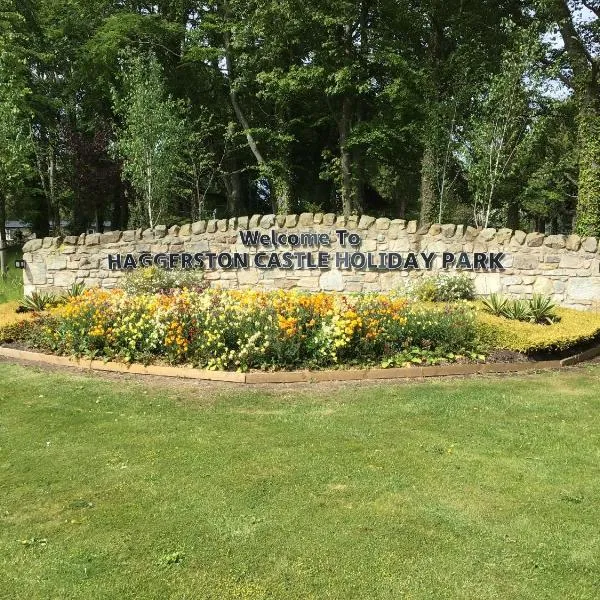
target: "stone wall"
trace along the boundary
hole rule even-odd
[[[178,227],[157,226],[154,230],[138,230],[30,240],[24,247],[24,281],[26,294],[36,290],[56,291],[67,288],[75,281],[84,281],[87,286],[117,287],[125,272],[108,270],[108,254],[180,252],[255,252],[264,248],[249,248],[241,244],[239,230],[259,230],[263,233],[277,232],[288,233],[308,232],[325,233],[330,236],[331,245],[309,250],[333,253],[343,251],[378,252],[396,252],[405,255],[410,252],[502,252],[504,269],[493,271],[470,271],[479,294],[500,293],[527,298],[536,293],[550,295],[562,305],[593,310],[600,310],[600,257],[597,239],[576,236],[548,235],[503,229],[479,229],[451,224],[420,227],[415,221],[359,216],[346,217],[319,213],[304,213],[300,215],[270,215],[203,221]],[[441,261],[436,258],[432,270],[372,270],[343,269],[263,270],[253,267],[234,270],[206,270],[206,277],[213,286],[229,287],[296,288],[308,290],[362,291],[389,290],[400,286],[414,278],[441,271]],[[359,234],[362,240],[358,249],[340,245],[336,230],[342,229]]]

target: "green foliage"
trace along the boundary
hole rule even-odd
[[[130,225],[137,227],[154,227],[169,214],[170,203],[178,187],[178,173],[182,168],[187,131],[184,106],[166,94],[162,69],[155,55],[151,53],[131,55],[131,51],[121,56],[121,75],[122,93],[113,93],[115,110],[123,119],[123,126],[119,129],[116,148],[123,161],[123,172],[135,190],[135,200],[131,210]]]
[[[471,300],[475,297],[474,281],[465,273],[453,275],[439,275],[424,277],[417,282],[412,288],[411,293],[416,299],[426,302],[453,302],[459,300]]]
[[[536,98],[539,88],[535,81],[529,81],[529,90],[524,82],[526,78],[532,79],[531,67],[532,63],[530,40],[524,34],[517,36],[514,48],[507,49],[504,54],[500,71],[493,78],[489,87],[485,88],[463,136],[464,144],[461,154],[470,188],[473,194],[474,205],[473,210],[476,224],[487,228],[498,204],[497,197],[499,190],[510,174],[519,150],[525,142],[535,116]]]
[[[557,320],[550,325],[517,320],[512,320],[483,311],[477,314],[478,329],[482,343],[488,347],[504,349],[529,354],[542,351],[562,351],[597,338],[600,334],[600,314],[559,308],[556,311]]]
[[[54,294],[41,291],[33,291],[30,295],[25,297],[20,304],[20,308],[26,311],[41,312],[57,306],[62,302],[62,299]]]
[[[600,115],[590,111],[585,111],[579,116],[578,123],[579,153],[579,191],[577,207],[577,217],[575,231],[582,236],[593,236],[600,237]]]
[[[21,319],[13,319],[7,323],[0,322],[0,344],[19,342],[24,343],[33,347],[37,347],[37,340],[41,335],[40,325],[31,319],[19,318]]]
[[[82,295],[86,287],[85,282],[74,282],[67,290],[65,294],[65,298],[69,299],[80,296]]]
[[[200,270],[180,269],[164,269],[156,266],[152,266],[133,270],[126,275],[123,282],[123,288],[127,293],[133,295],[162,293],[183,288],[194,290],[200,292],[208,287],[209,283],[204,279],[204,272]]]
[[[522,299],[510,299],[497,294],[492,294],[486,299],[482,299],[482,303],[486,311],[493,315],[509,319],[541,324],[551,324],[558,320],[555,310],[556,306],[550,298],[542,295],[535,294],[530,300]]]

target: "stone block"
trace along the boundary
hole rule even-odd
[[[409,221],[407,224],[407,233],[411,234],[415,234],[417,231],[417,221],[413,220],[414,221]]]
[[[54,273],[54,277],[53,286],[60,288],[67,288],[71,286],[75,281],[76,276],[74,272],[65,270],[63,271],[58,271]]]
[[[258,228],[261,219],[261,215],[259,215],[255,214],[250,217],[249,224],[249,229],[254,229]]]
[[[42,243],[43,243],[41,239],[32,239],[25,243],[23,247],[23,252],[34,252],[42,248]]]
[[[496,229],[494,228],[484,228],[479,234],[479,239],[488,242],[495,238],[496,233]]]
[[[233,231],[237,229],[237,219],[236,217],[232,217],[227,220],[227,227],[228,231]]]
[[[331,213],[325,213],[323,216],[323,225],[329,227],[333,226],[336,220],[336,218],[335,214]]]
[[[264,215],[260,220],[260,227],[264,229],[268,229],[273,227],[275,224],[275,216],[274,214],[270,214],[268,215]]]
[[[209,233],[215,233],[217,230],[217,222],[215,219],[212,219],[208,220],[207,225],[206,232]]]
[[[285,227],[285,225],[286,215],[281,214],[277,214],[275,220],[278,227],[281,228]]]
[[[228,225],[228,220],[226,219],[218,219],[216,223],[217,230],[220,232],[224,232],[227,231]]]
[[[362,230],[366,230],[370,228],[375,222],[375,218],[370,216],[364,215],[362,215],[359,220],[358,223],[358,228]]]
[[[168,230],[168,235],[171,237],[177,237],[179,233],[180,229],[180,226],[176,225],[172,225]]]
[[[526,233],[520,230],[519,230],[514,231],[514,232],[510,242],[510,245],[515,246],[522,246],[525,242],[527,237]]]
[[[158,239],[165,237],[167,233],[167,229],[166,225],[156,225],[154,228],[154,237]]]
[[[502,228],[497,231],[494,239],[496,243],[501,244],[505,244],[509,242],[513,233],[512,229],[506,228]]]
[[[520,270],[531,270],[539,268],[539,260],[537,256],[533,255],[515,255],[513,262],[513,268]]]
[[[319,212],[318,212],[314,214],[314,224],[319,225],[323,223],[323,217],[324,217],[323,213]]]
[[[550,235],[545,237],[544,241],[544,245],[547,247],[558,250],[558,249],[562,249],[566,247],[566,237],[563,235]]]
[[[311,227],[314,223],[314,214],[311,212],[307,212],[300,214],[300,215],[298,219],[298,225],[301,227]]]
[[[238,217],[237,222],[238,229],[246,230],[249,226],[249,218],[246,216],[241,216],[243,217]]]
[[[376,229],[380,231],[384,231],[389,230],[391,223],[390,219],[386,218],[380,218],[376,219],[375,224]]]
[[[451,238],[455,235],[457,227],[453,224],[445,224],[441,226],[441,232],[444,238]]]
[[[121,238],[123,242],[132,242],[134,241],[136,237],[135,232],[134,230],[127,230],[122,233],[122,238]]]
[[[78,236],[66,236],[63,241],[63,244],[67,245],[74,246],[78,244]]]
[[[477,238],[479,234],[479,230],[478,229],[471,226],[467,226],[465,231],[464,234],[464,239],[467,241],[473,241]]]
[[[298,215],[294,214],[290,214],[285,217],[285,227],[289,228],[293,228],[297,226],[298,220]]]
[[[488,296],[491,294],[496,294],[502,291],[502,281],[500,273],[477,273],[473,279],[473,282],[475,286],[475,293],[479,296]]]
[[[529,247],[540,247],[543,245],[545,236],[541,233],[533,232],[535,233],[530,233],[526,235],[526,245]]]
[[[358,226],[359,220],[359,216],[357,215],[350,215],[347,219],[347,227],[350,229],[356,229]]]
[[[47,257],[46,262],[47,269],[54,271],[63,270],[67,268],[67,258],[64,256],[57,255],[52,255]]]
[[[27,262],[24,272],[24,283],[31,285],[45,285],[47,282],[47,270],[45,262]]]
[[[538,276],[535,280],[533,284],[533,293],[537,294],[541,294],[547,296],[554,294],[554,285],[552,280],[547,277],[542,276]]]
[[[565,246],[567,250],[574,251],[578,251],[581,247],[581,237],[575,234],[571,234],[566,239]]]
[[[148,240],[153,240],[155,236],[154,235],[154,230],[152,229],[148,228],[142,231],[142,239],[147,241]]]
[[[429,227],[428,232],[429,236],[434,237],[440,235],[442,231],[442,227],[441,224],[433,224]]]
[[[344,282],[342,273],[338,270],[330,270],[322,273],[319,279],[319,283],[320,289],[327,291],[342,291],[344,288]]]
[[[58,245],[55,238],[53,237],[44,237],[42,241],[42,248],[46,248],[47,249]]]
[[[567,300],[571,302],[596,301],[600,298],[600,277],[590,278],[579,278],[575,277],[570,279],[567,283],[567,288],[566,292]]]
[[[87,247],[92,246],[99,245],[100,241],[100,234],[96,233],[92,234],[88,234],[86,237],[85,244]]]
[[[595,253],[598,248],[598,240],[593,237],[587,237],[582,240],[582,249],[586,252]]]
[[[584,260],[581,256],[574,254],[566,254],[561,257],[559,265],[560,269],[581,269],[584,265]]]

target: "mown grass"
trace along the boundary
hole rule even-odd
[[[15,260],[23,257],[20,249],[10,247],[7,253],[7,262],[8,270],[5,274],[0,273],[0,305],[8,302],[21,300],[23,296],[23,272],[19,269],[15,269],[14,264]]]
[[[600,569],[599,500],[600,368],[596,366],[558,374],[372,387],[278,388],[271,391],[187,386],[158,388],[146,382],[112,382],[98,377],[51,372],[0,362],[0,598],[234,599],[299,598],[373,599],[422,598],[597,598]]]

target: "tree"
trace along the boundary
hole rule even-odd
[[[28,117],[25,101],[29,93],[24,75],[26,63],[24,59],[20,36],[16,30],[20,20],[19,15],[10,8],[12,3],[2,0],[0,7],[0,180],[0,274],[4,273],[6,264],[5,250],[6,246],[6,218],[8,201],[14,198],[22,186],[29,169],[28,164],[31,148],[28,132]]]
[[[562,41],[562,47],[549,47],[546,62],[552,69],[552,74],[556,75],[573,93],[578,110],[577,127],[579,153],[578,198],[576,212],[576,232],[583,236],[600,236],[600,57],[597,52],[600,41],[600,3],[596,0],[539,0],[533,4],[539,18],[546,21],[551,32],[559,34]],[[581,13],[584,9],[592,18],[582,18]]]
[[[518,152],[528,133],[533,118],[536,105],[536,83],[530,68],[533,62],[530,57],[531,50],[527,45],[531,37],[518,34],[516,49],[505,51],[500,72],[493,78],[489,87],[479,99],[477,108],[474,112],[464,137],[463,155],[464,165],[473,195],[473,208],[475,224],[488,227],[499,189],[510,173]]]
[[[152,52],[122,58],[122,92],[114,94],[115,111],[122,117],[123,125],[117,131],[116,149],[123,160],[123,173],[135,191],[135,199],[130,211],[131,226],[143,226],[154,227],[169,215],[169,209],[172,197],[178,188],[178,176],[182,168],[182,157],[186,132],[183,106],[165,93],[162,68]]]

